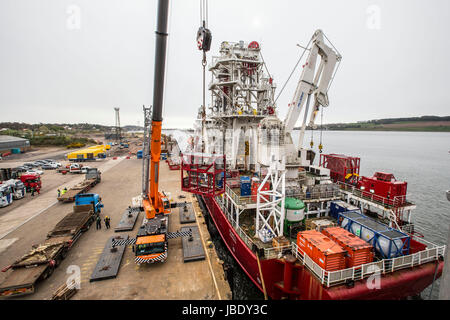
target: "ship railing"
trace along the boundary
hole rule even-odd
[[[226,184],[225,189],[226,193],[231,197],[235,204],[239,206],[243,205],[252,204],[252,203],[256,204],[256,201],[253,201],[252,196],[241,196],[237,194],[227,185]]]
[[[340,196],[340,189],[338,186],[334,185],[328,185],[327,187],[309,192],[309,191],[305,192],[288,194],[285,196],[296,198],[303,201],[313,200],[320,199],[324,199],[339,198]]]
[[[396,196],[392,198],[388,198],[377,195],[371,192],[359,189],[353,185],[338,181],[337,184],[339,185],[340,189],[346,191],[350,192],[356,196],[369,200],[373,202],[381,205],[385,207],[399,207],[409,205],[413,205],[406,200],[406,195]]]
[[[348,281],[355,281],[362,280],[372,275],[378,275],[391,273],[406,268],[410,268],[430,262],[435,261],[444,256],[446,245],[438,246],[427,241],[429,244],[426,249],[413,254],[398,257],[369,263],[350,268],[334,271],[327,271],[322,268],[315,262],[306,253],[302,253],[294,242],[291,243],[292,250],[292,254],[304,265],[327,287],[344,283]]]
[[[290,252],[292,248],[291,245],[284,245],[286,246],[281,246],[268,248],[264,248],[264,255],[265,259],[278,259],[282,258],[283,255]]]
[[[232,214],[223,202],[222,197],[216,197],[217,202],[218,202],[226,216],[228,220],[234,229],[249,249],[253,250],[257,245],[245,231],[237,225],[235,220]],[[286,245],[284,246],[274,247],[268,248],[264,248],[264,259],[271,259],[280,258],[286,252],[291,250],[291,245]]]
[[[235,219],[234,219],[232,214],[222,201],[221,197],[216,197],[217,200],[226,216],[228,220],[239,236],[244,242],[247,246],[247,247],[251,249],[253,248],[255,244],[253,241],[244,230],[238,226],[237,225]]]
[[[320,190],[314,190],[310,192],[304,192],[298,193],[286,194],[286,196],[296,198],[303,201],[313,200],[320,199],[325,199],[340,198],[340,190],[338,186],[334,185],[335,186],[330,186],[326,189]],[[252,204],[256,205],[257,201],[256,199],[256,195],[248,196],[241,196],[237,194],[227,184],[225,188],[226,193],[230,196],[235,204],[239,206],[243,206],[247,205]]]

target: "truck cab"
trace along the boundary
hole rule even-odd
[[[36,174],[25,174],[20,176],[20,180],[24,185],[26,189],[27,192],[30,192],[32,187],[37,188],[41,188],[42,186],[41,182],[40,175]]]
[[[12,189],[10,185],[2,184],[0,186],[0,207],[5,207],[9,205],[13,202],[13,194]]]
[[[88,167],[85,172],[85,178],[86,180],[91,179],[96,179],[99,183],[101,180],[101,172],[96,168],[92,168]]]
[[[105,207],[104,206],[101,201],[101,197],[97,194],[91,193],[87,193],[85,194],[79,194],[75,196],[75,206],[81,205],[85,205],[89,204],[93,205],[93,208],[95,213],[99,213],[101,212],[101,208]]]
[[[3,184],[11,186],[13,197],[15,200],[24,198],[25,194],[25,186],[22,182],[21,180],[15,179],[11,179],[7,181]]]

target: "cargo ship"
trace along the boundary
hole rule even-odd
[[[182,190],[196,194],[206,212],[211,218],[230,253],[245,273],[267,299],[331,299],[404,299],[417,296],[442,274],[445,246],[431,243],[414,230],[413,212],[416,207],[407,197],[407,182],[396,180],[392,173],[377,172],[371,177],[360,176],[360,158],[339,154],[322,154],[322,141],[319,146],[320,156],[317,160],[315,153],[303,145],[306,128],[316,128],[316,116],[329,105],[328,91],[335,77],[342,56],[321,30],[317,30],[304,50],[299,62],[306,55],[305,63],[299,66],[301,75],[284,120],[279,119],[275,95],[276,85],[262,57],[260,44],[256,41],[222,42],[217,56],[213,56],[208,66],[211,78],[208,88],[212,96],[207,110],[200,108],[194,125],[195,131],[181,157]],[[298,143],[294,143],[293,129],[302,118]]]

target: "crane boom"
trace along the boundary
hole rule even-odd
[[[169,0],[158,0],[158,14],[156,35],[155,58],[154,84],[153,95],[152,123],[151,132],[151,144],[150,182],[150,189],[148,194],[144,196],[143,205],[147,219],[152,219],[157,214],[163,213],[167,211],[170,212],[170,206],[166,197],[158,191],[159,181],[159,166],[161,151],[161,140],[162,114],[164,91],[165,68],[167,41]]]
[[[314,98],[314,103],[310,117],[309,123],[310,127],[314,125],[315,118],[320,106],[327,107],[329,103],[327,92],[331,81],[335,72],[337,63],[341,60],[341,56],[331,48],[325,44],[323,31],[317,29],[311,40],[312,45],[301,75],[286,117],[284,122],[286,132],[290,133],[293,129],[305,105],[306,104],[299,142],[298,149],[302,148],[303,141],[309,110],[309,105],[311,94]],[[319,67],[316,69],[317,59],[319,55],[321,59]]]

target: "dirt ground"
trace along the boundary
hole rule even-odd
[[[89,283],[90,277],[108,238],[116,234],[113,230],[133,197],[140,194],[142,162],[134,157],[127,159],[123,157],[119,160],[107,160],[118,162],[102,175],[102,182],[90,190],[102,196],[104,207],[100,217],[111,216],[111,229],[105,229],[103,224],[101,231],[93,227],[82,235],[50,278],[39,283],[34,294],[15,299],[49,299],[54,291],[66,281],[70,268],[78,268],[81,272],[81,288],[72,299],[216,299],[231,299],[229,284],[225,281],[221,264],[214,249],[204,247],[207,253],[207,260],[182,263],[182,246],[180,238],[169,240],[169,257],[164,264],[139,265],[134,264],[134,255],[130,247],[126,249],[117,278]],[[7,266],[29,250],[33,244],[37,244],[45,240],[46,233],[72,209],[73,203],[57,203],[7,235],[0,242],[0,268]],[[160,189],[170,192],[174,201],[182,201],[177,198],[182,192],[179,185],[179,171],[170,171],[164,161],[161,166]],[[46,173],[43,177],[49,185],[55,178],[55,184],[61,183],[67,177],[54,173]],[[179,230],[178,210],[171,217],[169,231]],[[209,237],[204,222],[198,213],[198,222],[204,243]],[[134,237],[145,214],[141,213],[133,231],[120,233]],[[0,273],[0,284],[11,271]],[[190,194],[186,199],[191,200]]]

